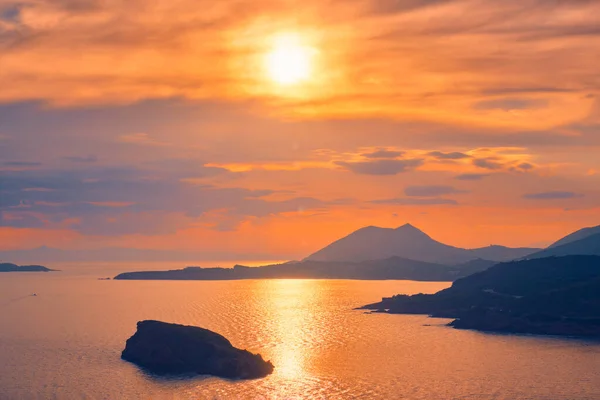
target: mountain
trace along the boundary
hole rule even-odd
[[[593,227],[589,227],[581,229],[568,235],[548,247],[550,248],[558,247],[560,246],[586,238],[593,235],[600,234],[600,226]]]
[[[472,270],[477,272],[485,270],[489,268],[494,265],[498,264],[498,262],[479,258],[475,259],[469,261],[465,263],[459,264],[454,265],[453,267],[458,269],[467,271],[468,270]]]
[[[395,257],[382,260],[364,261],[359,263],[307,261],[270,265],[259,267],[248,267],[237,265],[233,268],[211,268],[189,267],[181,270],[159,271],[146,271],[122,273],[113,279],[119,280],[229,280],[252,279],[284,279],[289,278],[324,279],[386,280],[451,281],[487,269],[492,262],[484,260],[477,260],[466,264],[453,267],[449,266]]]
[[[600,232],[575,241],[568,241],[564,244],[548,248],[539,252],[527,256],[528,259],[573,255],[596,255],[600,256]]]
[[[555,257],[502,263],[485,270],[455,281],[451,287],[432,295],[398,295],[364,307],[382,312],[413,314],[428,314],[436,317],[457,318],[451,325],[457,328],[504,332],[561,335],[600,336],[600,256],[578,256]]]
[[[440,243],[410,224],[406,224],[395,229],[376,227],[372,226],[360,229],[320,250],[306,258],[306,260],[331,262],[335,261],[356,262],[389,258],[394,256],[421,261],[451,265],[463,263],[480,258],[496,261],[504,261],[519,258],[534,252],[540,249],[513,249],[501,246],[492,246],[484,248],[469,250],[455,247]]]
[[[496,245],[490,245],[492,246],[468,250],[471,253],[471,257],[485,260],[504,261],[509,261],[521,258],[541,250],[538,248],[512,248]]]
[[[370,226],[360,229],[307,257],[311,261],[356,261],[356,262],[389,258],[395,256],[427,262],[442,262],[446,264],[455,264],[470,261],[465,255],[464,250],[437,242],[420,230],[409,224],[393,229]]]

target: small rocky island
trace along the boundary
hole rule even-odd
[[[600,337],[600,256],[575,255],[562,257],[551,257],[498,264],[486,270],[458,280],[449,288],[432,295],[419,294],[411,296],[398,295],[361,308],[382,312],[400,314],[427,314],[433,317],[450,318],[456,319],[449,324],[458,329],[470,329],[495,332],[594,337]]]
[[[197,327],[180,325],[150,320],[138,322],[136,333],[127,340],[125,348],[122,353],[122,359],[133,363],[156,375],[171,375],[188,374],[211,375],[224,378],[235,379],[254,379],[264,377],[272,373],[274,368],[272,363],[263,359],[261,355],[235,348],[225,337],[209,330]]]
[[[11,263],[0,263],[0,272],[47,272],[56,271],[40,265],[27,265],[21,266]]]

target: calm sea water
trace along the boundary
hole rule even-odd
[[[214,282],[98,281],[97,277],[114,275],[114,271],[87,268],[83,274],[70,271],[48,274],[0,274],[0,399],[372,399],[566,399],[600,399],[600,344],[582,340],[486,334],[454,330],[443,325],[448,321],[417,316],[366,314],[352,308],[397,293],[435,292],[448,284],[399,281],[285,280]],[[265,379],[240,382],[211,378],[166,379],[151,376],[119,358],[126,339],[134,333],[136,321],[150,319],[201,326],[223,334],[236,346],[260,353],[275,364],[275,373]]]

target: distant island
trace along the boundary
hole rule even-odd
[[[361,308],[394,314],[427,314],[433,317],[451,318],[455,319],[450,325],[458,329],[473,329],[483,331],[552,335],[587,336],[600,337],[600,256],[572,255],[573,256],[540,258],[498,264],[486,270],[455,281],[451,287],[431,295],[420,294],[411,296],[398,295]]]
[[[40,265],[28,265],[20,266],[15,264],[9,263],[0,263],[0,272],[49,272],[56,271]]]
[[[453,281],[457,279],[488,268],[497,262],[485,260],[474,260],[464,264],[452,266],[424,262],[395,257],[383,260],[367,261],[355,263],[347,262],[320,262],[308,261],[294,262],[258,267],[250,267],[237,265],[232,268],[212,268],[190,267],[178,270],[128,272],[117,275],[114,279],[119,280],[222,280],[299,278],[310,279],[343,279],[366,280],[404,280],[427,281]]]

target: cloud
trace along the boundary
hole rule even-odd
[[[525,163],[521,163],[512,168],[517,171],[528,171],[534,169],[535,167],[534,165],[530,163],[524,162]]]
[[[130,144],[148,146],[169,146],[169,143],[159,141],[151,137],[146,133],[134,133],[136,134],[131,134],[119,136],[117,140],[122,143],[126,143]]]
[[[392,159],[401,157],[406,153],[402,151],[392,150],[388,150],[382,149],[369,153],[365,153],[361,154],[363,157],[373,159]]]
[[[99,207],[120,208],[124,208],[129,207],[135,205],[135,203],[131,202],[89,202],[89,204]]]
[[[527,199],[540,200],[550,200],[569,199],[574,198],[583,197],[583,195],[572,192],[562,191],[550,191],[546,192],[523,194],[523,198]]]
[[[326,207],[327,203],[314,198],[305,197],[303,198],[295,198],[279,201],[265,201],[260,199],[248,200],[245,201],[233,209],[234,213],[238,213],[244,215],[251,215],[257,217],[263,217],[271,214],[275,214],[291,212],[299,212],[301,213],[308,210],[317,210]]]
[[[2,102],[39,101],[65,106],[129,104],[149,99],[214,99],[218,101],[251,101],[281,115],[302,118],[356,116],[410,121],[465,122],[488,126],[548,127],[567,123],[581,117],[590,102],[579,95],[594,90],[593,80],[596,51],[580,52],[599,36],[595,16],[600,8],[594,1],[540,2],[465,0],[441,1],[409,0],[305,1],[301,19],[312,23],[293,24],[298,12],[284,2],[242,0],[225,2],[152,0],[132,0],[128,2],[37,0],[0,2],[0,45],[3,57]],[[287,96],[266,77],[262,63],[272,38],[292,25],[308,44],[322,50],[317,71],[302,88],[302,96]],[[527,108],[528,114],[508,116],[498,110]],[[68,56],[83,50],[94,57],[76,58]],[[55,78],[55,60],[60,60],[61,78]],[[334,57],[323,49],[341,49]],[[332,8],[336,10],[335,17],[323,18]]]
[[[525,86],[523,87],[508,87],[488,88],[482,91],[482,94],[489,95],[521,94],[541,94],[564,93],[570,93],[575,90],[561,87],[531,87]]]
[[[556,204],[512,202],[523,194],[567,183],[587,196],[576,204],[582,209],[598,204],[595,177],[584,174],[600,168],[596,156],[600,143],[600,108],[597,77],[600,1],[383,0],[332,1],[306,0],[300,8],[278,1],[136,0],[0,0],[0,51],[2,55],[0,83],[0,167],[0,209],[3,225],[45,230],[43,236],[58,226],[74,235],[132,233],[141,237],[203,227],[225,231],[257,225],[249,235],[267,243],[314,241],[315,247],[343,234],[351,224],[384,223],[394,207],[374,207],[369,199],[387,199],[401,205],[453,202],[452,195],[406,197],[402,188],[433,183],[456,185],[494,175],[493,182],[484,180],[465,206],[422,219],[443,233],[459,219],[472,218],[489,234],[525,244],[534,231],[551,234],[538,226]],[[274,34],[296,29],[304,42],[320,50],[311,78],[294,88],[275,86],[264,73],[263,60]],[[592,218],[579,210],[569,223],[555,221],[565,231]],[[468,246],[482,239],[465,231],[455,239]],[[41,163],[33,168],[1,165],[4,160]],[[253,242],[232,234],[224,242],[238,247]],[[2,246],[17,246],[14,233],[5,234]],[[333,199],[359,197],[353,203],[339,204]],[[263,227],[267,220],[276,220],[288,225]],[[322,224],[309,225],[307,215],[326,214],[312,219]],[[277,232],[292,232],[290,238],[276,239]],[[85,239],[86,245],[97,246],[95,237]],[[518,221],[520,226],[511,229],[506,221]],[[31,243],[23,238],[18,246]]]
[[[424,159],[408,159],[392,160],[384,159],[385,160],[351,162],[339,161],[335,162],[335,164],[340,166],[347,170],[357,174],[372,175],[395,175],[412,170],[424,164]]]
[[[271,200],[264,198],[273,194],[273,190],[255,190],[232,187],[218,187],[208,184],[191,184],[182,179],[186,171],[176,173],[163,169],[113,168],[97,167],[88,169],[40,171],[36,170],[8,171],[3,174],[0,201],[3,226],[53,229],[67,221],[72,221],[71,228],[83,234],[96,235],[123,235],[135,233],[149,235],[172,233],[191,224],[203,215],[214,210],[225,210],[227,214],[241,220],[247,217],[259,218],[284,213],[293,213],[326,208],[328,203],[309,197],[300,197],[277,200]],[[202,176],[203,167],[196,165],[196,176]],[[215,172],[206,167],[205,175],[210,176]]]
[[[298,154],[298,159],[265,162],[267,161],[220,163],[213,162],[204,165],[225,169],[231,172],[242,173],[256,171],[299,171],[311,169],[335,169],[340,166],[347,170],[373,175],[384,174],[394,174],[408,170],[405,166],[424,171],[437,171],[463,173],[475,173],[474,163],[488,167],[496,167],[497,171],[514,172],[525,172],[536,167],[530,160],[535,156],[524,148],[508,147],[467,148],[463,151],[446,152],[417,149],[408,149],[401,151],[391,147],[384,149],[374,150],[363,147],[357,149],[342,151],[332,148],[327,149],[321,148],[302,154]],[[330,136],[334,134],[331,130]],[[278,157],[273,155],[269,157]]]
[[[457,201],[451,199],[437,198],[392,198],[390,199],[374,200],[370,203],[377,204],[400,205],[406,205],[408,206],[413,205],[417,206],[420,205],[424,206],[435,205],[458,205]]]
[[[451,194],[456,194],[467,193],[466,191],[457,189],[451,186],[433,185],[429,186],[423,185],[425,186],[410,186],[406,187],[404,191],[405,195],[412,197],[436,197]]]
[[[74,163],[83,163],[85,164],[90,163],[94,163],[98,161],[97,157],[93,155],[91,155],[86,157],[78,156],[67,156],[63,157],[63,159]]]
[[[491,170],[499,170],[503,168],[503,163],[499,162],[497,157],[489,157],[487,158],[483,158],[475,159],[472,161],[473,165],[477,166],[478,167]]]
[[[368,2],[370,11],[376,14],[398,14],[408,12],[422,8],[428,7],[432,7],[441,4],[448,0],[405,0],[401,1],[395,0],[376,0],[378,1]]]
[[[42,163],[34,161],[7,161],[1,164],[5,166],[6,167],[25,168],[29,168],[38,167],[42,166]]]
[[[429,152],[428,155],[442,160],[458,160],[467,158],[472,157],[467,154],[459,152],[452,152],[446,153],[438,151],[432,151],[434,152]]]
[[[40,166],[43,164],[39,162],[18,161],[11,161],[9,162],[4,162],[3,164],[4,166],[17,167],[35,167]]]
[[[0,20],[3,20],[7,22],[17,23],[19,22],[20,12],[20,7],[17,5],[12,5],[10,4],[4,8],[2,8],[2,3],[0,3]]]
[[[474,105],[474,109],[485,110],[490,110],[497,109],[506,111],[517,110],[524,110],[534,108],[539,108],[548,106],[548,101],[544,100],[536,99],[522,99],[508,98],[506,99],[498,99],[482,101],[479,102]]]
[[[489,176],[489,174],[488,174],[467,173],[455,176],[455,179],[460,180],[467,181],[480,180],[484,178]]]

